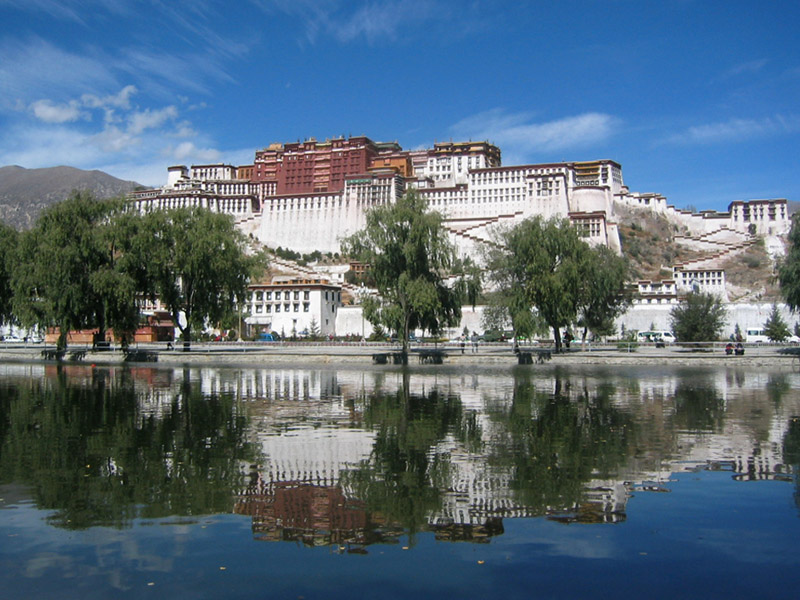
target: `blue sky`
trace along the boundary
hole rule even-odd
[[[148,185],[163,185],[168,165],[216,162],[251,164],[255,150],[272,142],[364,134],[377,141],[397,141],[405,148],[429,147],[440,140],[488,140],[500,146],[505,165],[568,160],[614,159],[622,164],[626,184],[634,191],[663,193],[674,205],[723,210],[734,199],[782,197],[800,201],[800,33],[800,2],[665,0],[629,0],[534,2],[415,0],[241,0],[235,3],[210,0],[0,0],[0,165],[15,164],[29,168],[63,165],[99,170]]]

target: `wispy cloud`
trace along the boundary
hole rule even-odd
[[[713,79],[712,82],[719,82],[738,77],[742,75],[759,73],[767,64],[769,60],[765,59],[756,59],[737,64],[729,68]]]
[[[421,21],[438,20],[443,22],[453,19],[458,13],[454,13],[450,5],[439,0],[386,0],[378,2],[374,1],[348,0],[250,0],[268,14],[277,11],[301,20],[305,34],[305,42],[312,44],[316,42],[320,36],[326,35],[344,43],[352,42],[363,38],[370,44],[387,40],[392,41],[397,39],[401,30]]]
[[[395,40],[399,29],[411,23],[429,19],[437,14],[432,2],[400,0],[392,2],[369,3],[362,6],[349,16],[344,16],[331,22],[331,30],[340,41],[348,42],[363,36],[370,44],[380,40]]]
[[[791,115],[778,115],[756,119],[748,119],[734,118],[727,121],[692,126],[683,131],[667,137],[660,143],[679,144],[707,144],[740,142],[755,138],[795,133],[800,131],[800,116]]]
[[[55,0],[3,0],[2,4],[9,6],[18,10],[30,11],[34,12],[43,13],[60,20],[72,21],[83,25],[85,22],[76,9],[69,1]]]
[[[0,164],[18,164],[29,168],[33,168],[66,164],[80,168],[105,170],[118,177],[131,178],[145,184],[154,185],[162,183],[166,175],[165,165],[181,162],[190,163],[205,163],[220,160],[222,155],[205,136],[198,133],[175,105],[142,108],[133,103],[137,91],[134,86],[125,86],[117,93],[106,95],[87,94],[59,103],[47,98],[38,99],[28,106],[28,119],[18,119],[13,126],[8,128],[0,143]]]
[[[605,141],[615,133],[619,120],[608,114],[591,112],[544,122],[533,122],[530,113],[507,113],[501,109],[494,109],[465,118],[450,128],[454,136],[460,139],[487,140],[503,147],[506,163],[510,159],[526,161],[535,156],[560,150],[585,147]]]
[[[26,105],[38,97],[46,96],[53,97],[63,94],[71,94],[88,89],[112,89],[118,87],[115,75],[102,51],[92,47],[84,48],[80,54],[73,51],[61,49],[50,43],[39,38],[32,38],[27,40],[7,39],[0,42],[0,80],[3,86],[0,102],[0,107],[7,109],[21,99]]]

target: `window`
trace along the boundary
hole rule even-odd
[[[310,298],[310,292],[308,291],[304,291],[304,298],[305,300],[309,300]]]
[[[267,300],[271,300],[272,298],[272,293],[271,291],[267,291],[265,294],[265,299]]]
[[[310,308],[310,304],[308,302],[304,302],[303,305],[303,312],[309,312]]]
[[[299,303],[295,303],[294,302],[293,307],[294,312],[299,312]]]
[[[299,291],[295,291],[293,295],[294,299],[297,300],[299,299]]]
[[[266,313],[271,313],[272,305],[268,304],[266,306]]]
[[[263,299],[263,292],[259,291],[257,292],[256,293],[256,300],[258,301],[262,301]]]
[[[277,313],[281,312],[281,306],[280,304],[276,304],[275,307],[275,312]]]
[[[284,312],[290,312],[290,305],[289,303],[285,303],[284,306]]]

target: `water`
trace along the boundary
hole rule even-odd
[[[787,370],[652,367],[475,369],[467,371],[444,367],[343,369],[180,369],[0,364],[0,586],[2,598],[451,598],[601,598],[618,596],[664,598],[796,597],[800,576],[800,373]]]

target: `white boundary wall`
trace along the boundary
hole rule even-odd
[[[633,330],[645,331],[653,328],[659,330],[671,330],[670,312],[676,305],[636,305],[632,307],[616,321],[618,334],[624,324],[626,331]],[[763,327],[772,310],[772,303],[732,303],[727,305],[728,318],[721,337],[726,338],[733,334],[737,323],[743,333],[748,328]],[[336,335],[363,335],[367,338],[372,332],[372,326],[366,319],[362,319],[361,305],[340,306],[336,320]],[[447,330],[444,335],[449,338],[458,337],[465,327],[480,334],[484,331],[481,321],[484,306],[476,306],[474,311],[471,306],[464,306],[462,310],[462,321],[458,327]],[[792,314],[785,304],[779,303],[778,307],[782,317],[792,332],[796,322],[800,322],[800,313]]]

